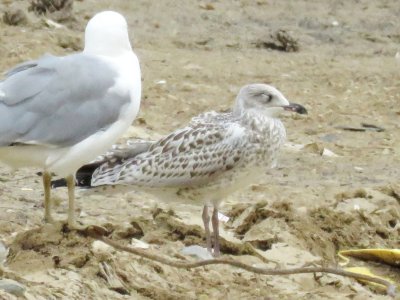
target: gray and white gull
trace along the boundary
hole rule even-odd
[[[198,201],[204,203],[202,218],[205,230],[207,248],[211,253],[211,237],[209,225],[211,218],[214,240],[214,256],[220,255],[218,208],[222,200],[230,194],[255,182],[276,159],[279,150],[284,143],[286,136],[285,128],[278,117],[285,110],[304,114],[308,111],[299,104],[291,103],[274,87],[264,84],[250,84],[241,88],[232,111],[227,113],[208,112],[193,118],[188,126],[177,130],[155,142],[147,143],[134,143],[125,150],[116,150],[102,159],[82,167],[77,173],[77,185],[94,187],[111,185],[122,187],[121,191],[126,191],[126,188],[138,189],[156,196],[165,201],[174,201],[174,198],[183,197],[184,201]],[[209,206],[213,206],[212,217],[209,216]],[[118,192],[118,188],[113,188],[113,192]],[[56,187],[61,182],[54,182]]]
[[[37,167],[43,170],[45,221],[50,223],[53,219],[51,215],[50,188],[52,174],[66,178],[69,198],[68,223],[71,227],[76,226],[74,215],[74,192],[75,182],[74,175],[77,169],[108,150],[132,123],[139,110],[141,94],[141,76],[139,62],[131,47],[126,20],[121,14],[111,11],[97,13],[88,23],[85,32],[85,43],[83,52],[61,57],[46,55],[34,61],[25,62],[8,71],[4,80],[0,82],[0,161],[13,168],[28,167]]]

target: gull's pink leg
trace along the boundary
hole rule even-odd
[[[207,249],[210,253],[212,253],[211,246],[211,241],[210,230],[209,226],[210,218],[207,205],[204,205],[202,216],[203,221],[205,230],[206,241]]]
[[[218,213],[218,209],[215,205],[214,208],[211,221],[212,223],[213,228],[214,244],[214,251],[213,255],[216,257],[220,256],[220,252],[219,233],[219,224]]]

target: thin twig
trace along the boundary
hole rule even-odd
[[[310,273],[326,273],[335,274],[341,276],[354,278],[358,280],[367,281],[386,286],[386,293],[394,298],[395,292],[396,287],[390,282],[383,279],[361,274],[351,272],[336,268],[322,267],[303,267],[287,269],[268,269],[255,267],[235,260],[223,258],[218,258],[193,262],[186,262],[173,260],[151,253],[147,250],[125,246],[103,236],[91,232],[89,234],[93,237],[102,241],[118,250],[124,251],[167,265],[177,268],[181,268],[188,269],[206,266],[208,265],[221,264],[229,265],[246,270],[247,271],[259,274],[268,275],[288,275]]]

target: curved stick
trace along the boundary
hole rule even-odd
[[[118,250],[128,252],[157,262],[177,268],[183,268],[188,269],[211,265],[222,264],[229,265],[246,270],[247,271],[259,274],[270,275],[286,275],[310,273],[328,273],[353,278],[360,280],[367,281],[383,285],[386,287],[386,293],[394,298],[396,287],[390,282],[383,279],[361,274],[359,274],[335,268],[323,267],[303,267],[287,269],[268,269],[256,267],[237,261],[231,259],[221,258],[212,259],[193,262],[185,262],[173,260],[154,254],[150,253],[146,250],[125,246],[101,235],[97,234],[94,232],[89,232],[89,235],[109,245]]]

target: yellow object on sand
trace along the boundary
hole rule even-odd
[[[354,273],[359,274],[366,275],[371,277],[380,279],[385,280],[393,284],[394,286],[395,282],[392,281],[394,280],[389,279],[389,278],[376,275],[369,270],[368,268],[364,267],[351,267],[343,269],[345,270]],[[363,283],[368,284],[377,288],[384,291],[387,291],[387,287],[384,285],[366,280],[358,279],[357,280]]]
[[[343,266],[347,265],[350,261],[348,257],[358,258],[363,260],[367,260],[384,263],[396,267],[400,267],[400,249],[356,249],[352,250],[347,250],[339,251],[338,254],[339,258],[343,261],[339,265]],[[378,276],[371,272],[368,268],[364,267],[349,267],[344,270],[355,273],[366,275],[371,277],[385,280],[393,284],[396,284],[388,278]],[[382,290],[386,290],[387,287],[381,284],[375,283],[365,280],[358,280],[361,282],[366,283],[375,287]]]
[[[360,258],[360,259],[373,261],[380,262],[396,267],[400,267],[400,249],[356,249],[354,250],[344,250],[339,252],[338,255],[343,261],[340,265],[343,266],[347,265],[349,261],[348,257]]]

